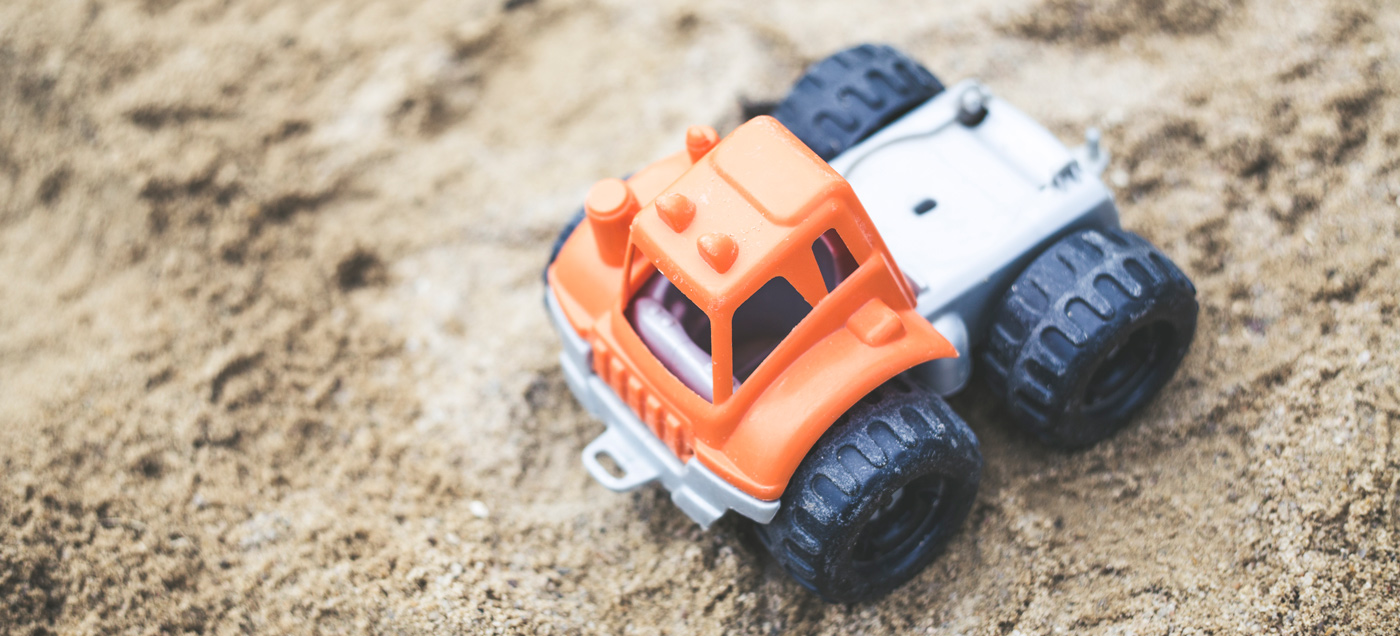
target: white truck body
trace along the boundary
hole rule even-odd
[[[831,160],[830,164],[850,182],[900,267],[918,290],[918,309],[958,350],[961,357],[930,362],[920,370],[927,383],[945,396],[963,388],[972,372],[971,351],[984,337],[989,313],[1008,285],[1044,248],[1071,231],[1086,228],[1118,228],[1118,213],[1110,191],[1098,178],[1108,160],[1091,130],[1085,147],[1070,150],[1042,126],[1010,104],[996,98],[975,81],[961,81]],[[958,117],[968,102],[986,109],[975,124],[964,124]]]

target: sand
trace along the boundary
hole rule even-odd
[[[17,0],[0,5],[0,633],[939,634],[1395,634],[1400,620],[1400,337],[1396,337],[1400,220],[1400,6],[1359,0],[999,0],[891,3],[530,1]],[[952,400],[980,437],[987,465],[975,512],[943,558],[898,592],[872,605],[827,605],[788,580],[735,518],[702,533],[656,488],[618,496],[589,481],[576,456],[601,428],[572,399],[557,368],[557,340],[542,311],[539,272],[555,233],[595,178],[625,173],[681,146],[687,124],[733,129],[747,104],[777,98],[810,61],[862,39],[893,42],[949,81],[977,76],[1071,143],[1096,125],[1114,158],[1106,174],[1130,227],[1180,262],[1199,287],[1201,323],[1192,352],[1167,390],[1119,436],[1080,453],[1049,450],[1016,431],[989,392],[977,386]]]

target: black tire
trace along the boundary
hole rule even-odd
[[[572,218],[563,226],[552,247],[548,260],[542,273],[542,277],[547,281],[547,271],[549,266],[553,264],[567,239],[569,238],[583,220],[585,215],[583,208],[580,208]]]
[[[835,54],[810,67],[771,114],[825,161],[831,159],[905,113],[943,91],[944,85],[924,67],[890,46],[863,44]]]
[[[1003,396],[1015,419],[1041,440],[1057,447],[1080,447],[1100,441],[1117,431],[1167,383],[1185,356],[1194,335],[1199,308],[1192,283],[1167,257],[1140,236],[1122,230],[1085,230],[1063,238],[1034,260],[1009,288],[996,314],[983,356],[985,376],[993,389]]]
[[[982,463],[977,437],[940,397],[899,376],[865,397],[821,437],[790,480],[778,513],[769,524],[757,526],[759,538],[775,558],[797,581],[831,602],[857,602],[881,596],[915,576],[937,556],[964,521],[975,500]]]

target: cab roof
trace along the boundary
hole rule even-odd
[[[808,228],[847,207],[832,202],[856,202],[849,183],[774,119],[763,115],[741,125],[637,214],[632,227],[633,240],[666,276],[698,304],[714,308],[733,297],[743,297],[779,273],[793,248],[809,249],[812,239],[824,229]],[[677,193],[694,205],[694,215],[681,224],[662,218],[657,202]],[[733,247],[732,255],[721,253]]]

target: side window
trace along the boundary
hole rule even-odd
[[[713,370],[711,326],[708,316],[663,275],[658,270],[644,283],[628,305],[627,317],[640,338],[666,369],[686,386],[707,400],[713,402]]]
[[[779,344],[810,312],[812,308],[786,279],[779,277],[772,279],[756,292],[736,310],[733,320],[733,346],[734,378],[740,382],[745,381]]]
[[[855,270],[858,264],[844,242],[835,229],[830,229],[821,235],[812,245],[812,250],[817,262],[828,292],[831,292]]]

